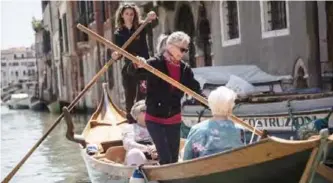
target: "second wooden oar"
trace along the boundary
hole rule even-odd
[[[208,106],[208,101],[204,98],[195,92],[185,86],[177,81],[171,78],[167,75],[163,73],[151,66],[147,64],[144,64],[143,67],[145,69],[159,77],[165,81],[176,87],[182,91],[195,98],[195,99]],[[99,35],[93,31],[86,27],[78,23],[77,27],[82,31],[111,49],[116,50],[116,51],[132,61],[137,64],[141,63],[140,59],[139,59],[126,51],[120,48],[114,44],[110,41]],[[257,129],[255,129],[250,125],[246,123],[239,118],[233,115],[232,115],[228,117],[230,117],[232,121],[233,121],[241,125],[251,131],[253,131],[258,135],[262,136],[263,132]]]
[[[23,158],[13,169],[5,178],[2,182],[2,183],[6,183],[10,181],[15,174],[19,169],[43,141],[50,133],[59,123],[64,116],[63,112],[48,130],[37,142],[29,151]],[[68,107],[69,111],[71,111],[84,94],[90,89],[100,76],[102,76],[108,69],[111,66],[114,61],[115,60],[111,59],[108,62],[93,78],[79,94],[71,103]],[[144,22],[133,34],[124,44],[122,47],[124,49],[128,47],[128,46],[137,36],[144,28],[149,22],[150,20],[147,18]]]

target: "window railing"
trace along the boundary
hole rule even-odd
[[[267,23],[271,24],[271,30],[276,30],[283,29],[287,27],[286,10],[286,2],[284,1],[268,1],[267,4],[267,12],[271,17],[270,21],[269,19]]]
[[[229,39],[234,39],[239,37],[238,22],[237,1],[228,1],[226,2],[225,3],[225,9],[226,9],[228,13],[227,14],[227,23],[226,23],[228,27],[228,31]]]

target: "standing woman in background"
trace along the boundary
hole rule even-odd
[[[139,8],[134,4],[124,4],[117,9],[116,15],[116,19],[115,26],[116,24],[116,29],[114,33],[115,39],[115,44],[121,48],[128,39],[129,39],[142,23],[140,16]],[[145,81],[141,81],[138,77],[131,75],[127,74],[127,67],[131,61],[125,58],[125,64],[122,69],[122,82],[125,92],[125,98],[127,117],[129,123],[132,123],[134,120],[130,114],[130,112],[135,100],[137,101],[143,99],[145,96]],[[146,37],[147,34],[145,29],[140,32],[140,33],[132,42],[127,48],[126,51],[136,56],[139,56],[148,59],[149,57],[147,42]],[[148,13],[147,18],[151,21],[156,19],[156,14],[152,11]],[[111,57],[115,60],[120,59],[120,54],[117,52],[113,52]]]

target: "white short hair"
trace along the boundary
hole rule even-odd
[[[234,91],[224,86],[221,86],[214,90],[209,94],[208,100],[208,104],[211,110],[213,116],[215,115],[222,116],[226,116],[233,112],[232,111],[232,110],[235,104],[235,102],[237,95]]]
[[[138,117],[141,112],[145,112],[146,111],[146,107],[145,100],[141,100],[137,102],[136,102],[131,109],[131,112],[130,113],[132,117],[133,117],[136,121]]]
[[[169,35],[166,41],[166,44],[180,43],[184,43],[189,44],[190,42],[190,37],[185,33],[181,31],[176,31]]]

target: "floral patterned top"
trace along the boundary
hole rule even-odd
[[[213,154],[239,147],[243,145],[241,138],[241,130],[235,126],[233,122],[229,120],[216,120],[210,119],[205,121],[204,121],[193,126],[190,131],[185,144],[183,160],[188,160],[199,157]]]
[[[123,145],[125,149],[127,152],[132,149],[135,148],[139,149],[144,152],[147,152],[147,146],[139,143],[137,143],[141,141],[152,142],[152,140],[147,129],[148,128],[143,127],[136,123],[132,124],[127,124],[122,130],[122,137]]]

